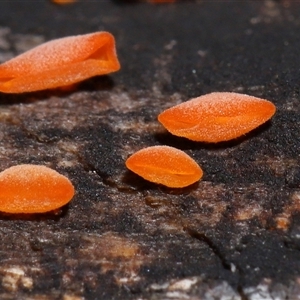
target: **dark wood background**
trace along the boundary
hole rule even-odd
[[[0,215],[0,299],[208,299],[258,299],[298,299],[300,292],[300,181],[299,95],[300,3],[295,1],[183,1],[172,4],[155,4],[119,1],[80,1],[68,6],[41,1],[0,1],[0,58],[2,62],[45,41],[60,37],[104,30],[111,32],[116,38],[118,54],[122,67],[118,73],[90,79],[69,90],[57,90],[17,95],[0,94],[0,170],[21,163],[45,164],[68,176],[76,188],[76,195],[70,204],[58,212],[39,215]],[[235,91],[271,100],[277,107],[277,113],[271,121],[243,137],[234,141],[214,145],[194,142],[169,135],[157,121],[157,115],[164,109],[197,96],[214,91]],[[147,182],[126,170],[124,162],[128,156],[139,149],[153,145],[170,145],[185,151],[203,167],[205,174],[202,181],[184,189],[170,189]]]

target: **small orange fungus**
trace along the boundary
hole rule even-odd
[[[159,115],[158,119],[168,131],[175,135],[188,138],[195,141],[212,142],[214,143],[233,139],[245,134],[254,129],[268,120],[274,115],[276,108],[274,104],[269,101],[251,96],[242,94],[227,92],[216,92],[195,98],[166,110]]]
[[[26,164],[11,167],[5,170],[0,173],[0,211],[8,213],[44,213],[58,208],[68,203],[72,198],[74,194],[74,188],[69,179],[55,171],[45,166]]]
[[[194,183],[202,177],[203,173],[202,169],[199,166],[192,158],[182,151],[172,147],[166,146],[154,146],[152,147],[145,148],[135,153],[127,159],[126,164],[127,168],[149,181],[175,188],[180,188],[185,187]]]
[[[97,32],[90,34],[66,37],[50,41],[36,47],[0,65],[0,91],[7,93],[17,93],[28,92],[71,85],[91,77],[110,73],[120,69],[120,65],[116,55],[114,36],[107,32]]]

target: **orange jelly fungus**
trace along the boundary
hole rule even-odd
[[[116,71],[120,69],[120,65],[116,55],[115,42],[114,38],[109,32],[98,32],[90,34],[66,37],[50,41],[40,45],[0,65],[0,91],[7,93],[17,93],[28,92],[70,85],[84,80],[93,76],[107,74]]]
[[[44,213],[61,207],[69,202],[72,198],[74,194],[74,188],[69,179],[55,171],[45,166],[37,165],[24,164],[11,167],[0,173],[0,211],[8,213]]]
[[[276,108],[272,102],[251,96],[242,94],[227,92],[216,92],[195,98],[166,110],[159,115],[158,119],[168,131],[175,135],[187,138],[194,141],[210,142],[214,143],[231,140],[245,134],[254,129],[268,120],[274,115]]]
[[[149,181],[175,188],[181,188],[192,184],[199,180],[203,175],[203,171],[193,159],[184,152],[172,147],[166,146],[154,146],[152,147],[145,148],[135,153],[127,159],[126,164],[127,168]]]

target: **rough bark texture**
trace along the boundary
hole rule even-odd
[[[161,5],[99,1],[86,1],[60,6],[44,1],[3,1],[0,6],[0,58],[2,62],[44,41],[59,37],[103,30],[113,33],[116,39],[122,70],[116,74],[91,79],[67,90],[57,90],[17,95],[0,94],[0,170],[21,163],[45,164],[69,177],[76,187],[76,195],[70,204],[57,212],[39,215],[0,215],[0,299],[172,299],[298,299],[300,292],[300,181],[299,94],[300,4],[292,1],[213,2],[195,1]],[[272,121],[238,140],[214,145],[194,142],[170,136],[155,119],[162,110],[191,98],[214,91],[235,91],[271,100],[276,104],[278,110]],[[202,181],[184,189],[170,189],[147,182],[126,170],[124,162],[129,155],[141,148],[154,145],[169,145],[185,151],[203,167],[205,174]]]

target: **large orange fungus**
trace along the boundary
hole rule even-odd
[[[7,93],[18,93],[35,91],[66,86],[73,84],[94,76],[106,74],[120,70],[120,65],[116,53],[114,36],[107,32],[97,32],[95,33],[66,37],[50,41],[40,45],[0,65],[0,91]]]
[[[233,139],[243,135],[254,129],[268,120],[275,114],[276,109],[274,104],[269,101],[251,96],[242,94],[227,92],[215,92],[188,101],[170,108],[161,113],[158,117],[158,119],[170,133],[196,141],[210,142],[214,143]]]

